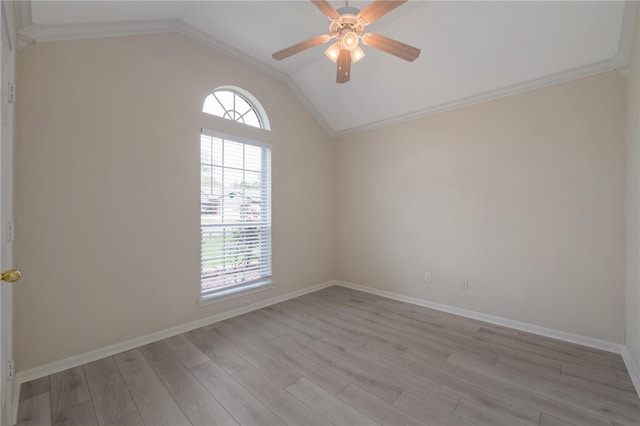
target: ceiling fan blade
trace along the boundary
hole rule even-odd
[[[371,33],[367,33],[362,36],[362,42],[366,45],[383,51],[410,62],[416,59],[420,54],[420,49],[392,39],[379,35]]]
[[[314,5],[326,16],[330,19],[336,19],[340,16],[336,10],[331,5],[327,0],[311,0]]]
[[[349,81],[350,77],[351,55],[349,50],[345,49],[341,49],[339,56],[337,60],[337,83],[344,83]]]
[[[286,58],[295,54],[324,43],[328,42],[332,38],[328,35],[321,35],[294,45],[279,51],[272,54],[272,58],[276,60],[281,60]]]
[[[375,21],[388,13],[399,6],[406,2],[408,0],[375,0],[362,10],[359,14],[360,17],[369,24],[373,23]]]

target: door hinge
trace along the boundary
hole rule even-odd
[[[12,103],[15,102],[16,94],[16,88],[15,84],[11,83],[10,82],[8,89],[8,102]]]
[[[15,372],[14,362],[15,361],[11,360],[7,362],[7,378],[8,380],[13,379]]]

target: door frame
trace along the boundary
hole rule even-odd
[[[14,118],[13,99],[9,99],[9,85],[14,83],[15,52],[16,44],[15,11],[13,3],[2,0],[0,11],[1,16],[0,21],[0,271],[12,267],[13,216],[12,190],[13,182],[13,154]],[[10,283],[0,282],[0,425],[12,425],[17,418],[17,405],[18,399],[15,394],[14,383],[13,352],[13,289]]]

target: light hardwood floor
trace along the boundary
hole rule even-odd
[[[18,420],[19,425],[291,425],[536,425],[544,426],[581,425],[640,425],[640,401],[619,355],[488,324],[340,287],[332,287],[28,383],[21,386]]]

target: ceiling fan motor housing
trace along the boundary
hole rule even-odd
[[[352,9],[356,14],[348,13],[343,13],[337,18],[332,20],[329,27],[329,33],[338,38],[349,32],[355,32],[359,37],[364,30],[365,22],[357,16],[358,10],[350,7],[347,9]],[[341,8],[340,11],[341,11],[348,8]]]

